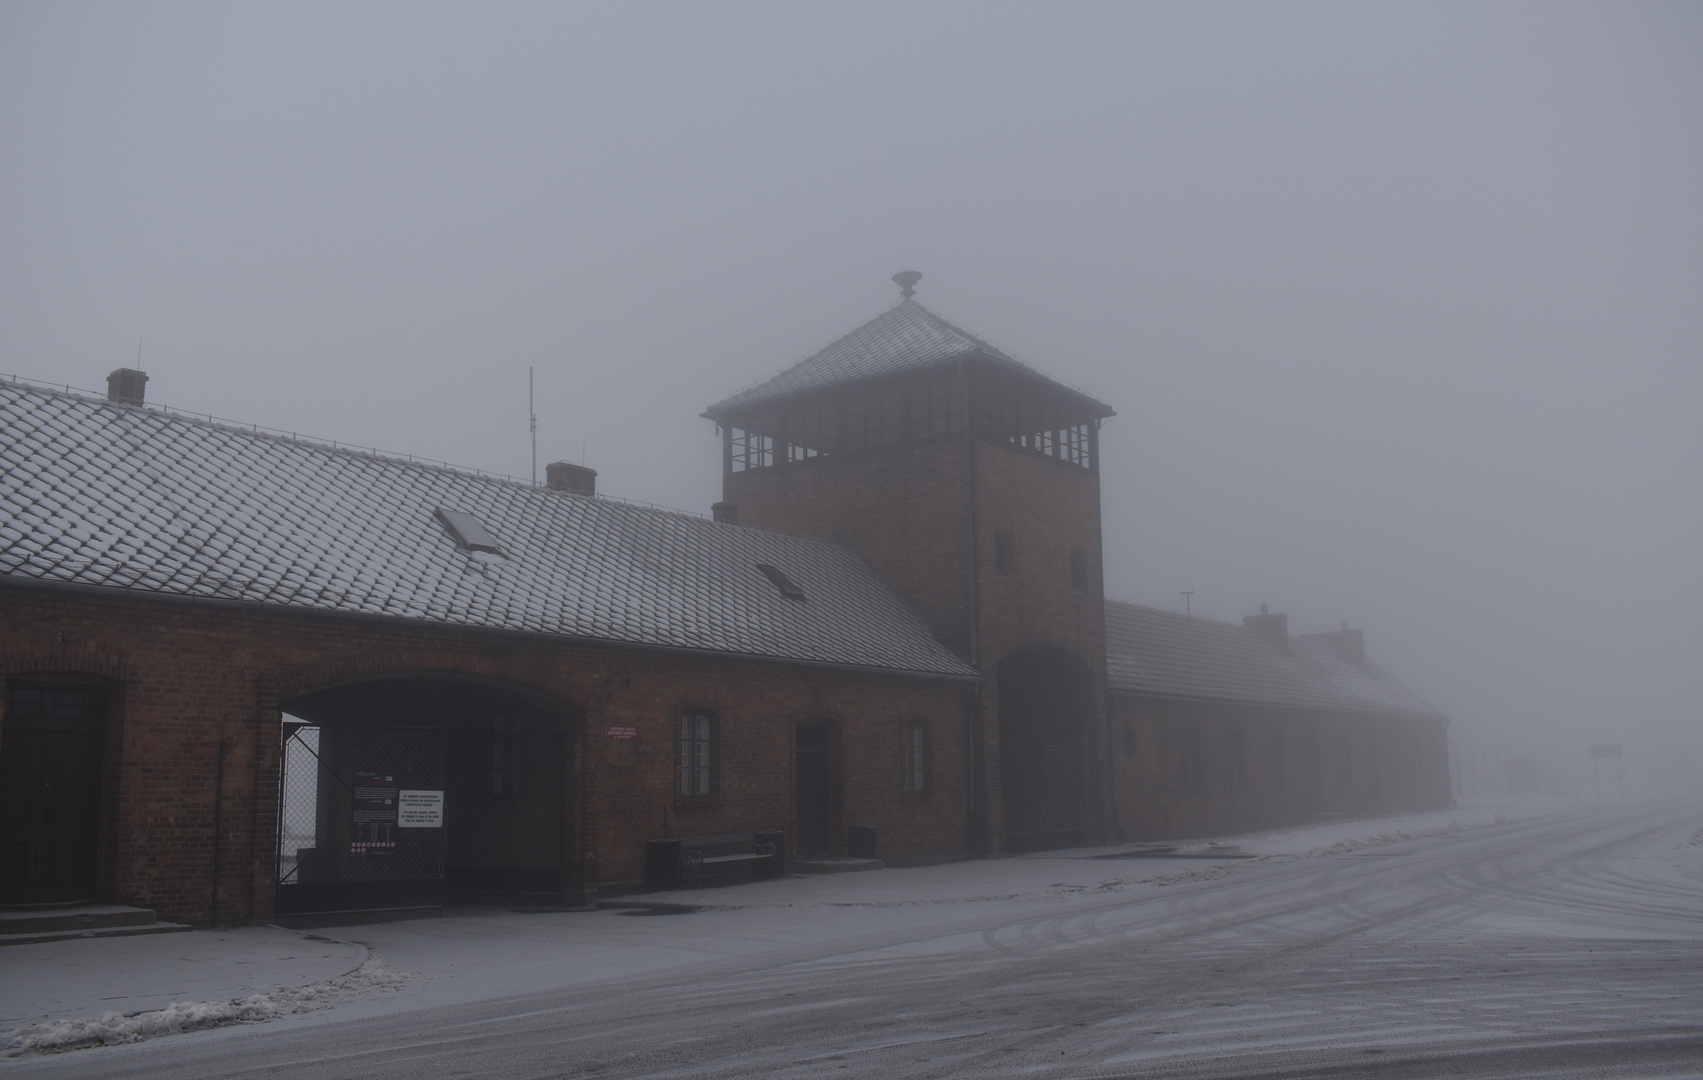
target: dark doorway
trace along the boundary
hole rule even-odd
[[[22,684],[8,686],[4,741],[0,751],[0,904],[58,903],[96,898],[104,725],[103,696],[97,688]]]
[[[825,720],[805,720],[796,727],[795,804],[796,855],[805,858],[833,854],[833,818],[837,775],[835,755],[837,736],[835,723]]]
[[[1084,723],[1088,701],[1088,671],[1066,655],[1052,650],[1036,649],[1016,654],[999,663],[998,682],[1001,761],[1007,851],[1019,852],[1075,846],[1084,841],[1086,803],[1082,751]]]
[[[567,851],[570,727],[578,712],[469,679],[424,675],[359,683],[293,698],[286,705],[279,828],[277,911],[291,913],[431,906],[447,901],[550,904],[567,898],[574,880]]]

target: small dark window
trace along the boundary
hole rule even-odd
[[[995,569],[998,574],[1009,576],[1014,572],[1014,565],[1015,557],[1013,536],[1009,530],[1000,530],[995,532]]]
[[[792,600],[802,602],[808,599],[806,595],[783,571],[769,564],[757,564],[757,568],[768,578],[783,595]]]
[[[927,726],[922,720],[913,720],[906,723],[903,734],[902,791],[909,795],[923,794],[930,790],[930,750],[929,731]]]
[[[497,541],[479,520],[471,514],[438,507],[436,514],[441,522],[461,547],[466,550],[499,553]]]
[[[1074,591],[1081,593],[1090,592],[1088,563],[1085,552],[1080,549],[1073,549],[1070,554],[1070,574],[1071,586]]]
[[[704,710],[690,710],[680,715],[678,735],[678,774],[677,793],[682,796],[710,796],[713,792],[715,716]]]
[[[1184,791],[1197,792],[1201,790],[1203,777],[1202,759],[1203,755],[1202,739],[1200,729],[1192,724],[1186,724],[1179,733],[1179,771]]]

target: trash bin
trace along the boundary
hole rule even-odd
[[[853,858],[870,859],[877,859],[877,829],[872,826],[849,826],[847,830],[847,855]]]
[[[773,844],[776,853],[774,857],[760,862],[755,869],[755,876],[762,879],[783,877],[786,872],[786,852],[784,834],[781,830],[754,831],[754,839],[757,844]]]
[[[678,889],[680,877],[680,859],[681,843],[679,839],[654,839],[647,841],[645,856],[645,881],[647,890],[653,891]]]

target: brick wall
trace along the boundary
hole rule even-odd
[[[978,597],[982,670],[992,674],[999,661],[1021,650],[1040,647],[1058,649],[1085,669],[1088,689],[1082,744],[1088,843],[1111,841],[1110,776],[1104,768],[1106,746],[1102,550],[1098,476],[1078,467],[999,444],[976,440],[977,542]],[[999,685],[990,678],[984,701],[984,755],[987,762],[999,762]],[[990,768],[987,784],[988,834],[997,841],[1004,834],[999,770]],[[1011,573],[1000,574],[995,559],[996,536],[1003,531],[1011,534]],[[1087,590],[1072,588],[1071,551],[1081,551],[1087,561]]]
[[[740,524],[843,544],[858,553],[884,582],[913,605],[943,643],[967,656],[969,635],[968,522],[969,487],[964,441],[962,437],[886,447],[873,451],[826,456],[780,466],[728,475],[724,485],[724,501],[737,505]]]
[[[96,679],[111,687],[100,872],[102,899],[155,907],[164,918],[212,923],[214,779],[224,739],[217,919],[223,923],[271,916],[281,708],[291,696],[356,680],[438,671],[545,696],[584,711],[571,798],[571,877],[588,889],[620,889],[642,879],[643,841],[662,833],[665,810],[676,836],[777,827],[793,834],[793,724],[804,718],[834,719],[842,729],[843,823],[876,826],[884,856],[900,863],[951,859],[966,854],[965,683],[588,644],[542,637],[228,604],[198,603],[0,584],[0,673],[10,679]],[[719,791],[708,801],[675,798],[675,722],[684,708],[709,708],[720,717]],[[935,744],[934,790],[924,802],[900,797],[900,726],[911,717],[927,721]],[[610,724],[636,728],[632,741],[605,739]]]
[[[1370,714],[1324,713],[1237,704],[1197,702],[1114,694],[1112,700],[1112,759],[1115,773],[1118,824],[1127,840],[1228,834],[1255,828],[1344,816],[1439,808],[1450,804],[1444,721]]]
[[[993,677],[999,661],[1025,648],[1048,647],[1069,655],[1084,671],[1090,690],[1084,737],[1084,787],[1089,793],[1089,838],[1106,838],[1111,827],[1109,775],[1104,768],[1104,640],[1101,532],[1098,476],[1081,468],[989,440],[961,436],[818,458],[727,476],[724,501],[737,505],[740,523],[830,541],[850,547],[922,615],[941,641],[968,658],[971,650],[971,554],[975,554],[977,664],[990,677],[968,723],[981,732],[979,758],[984,797],[977,827],[984,850],[999,850],[1003,833],[999,772],[998,689]],[[998,573],[995,563],[996,536],[1003,531],[1011,536],[1013,565],[1009,574]],[[1086,589],[1072,588],[1071,552],[1086,559]],[[971,496],[975,500],[975,529],[971,532]]]

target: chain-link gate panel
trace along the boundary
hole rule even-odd
[[[425,902],[441,899],[445,867],[446,734],[442,730],[362,727],[342,725],[287,725],[282,753],[277,864],[278,911],[328,910]]]

